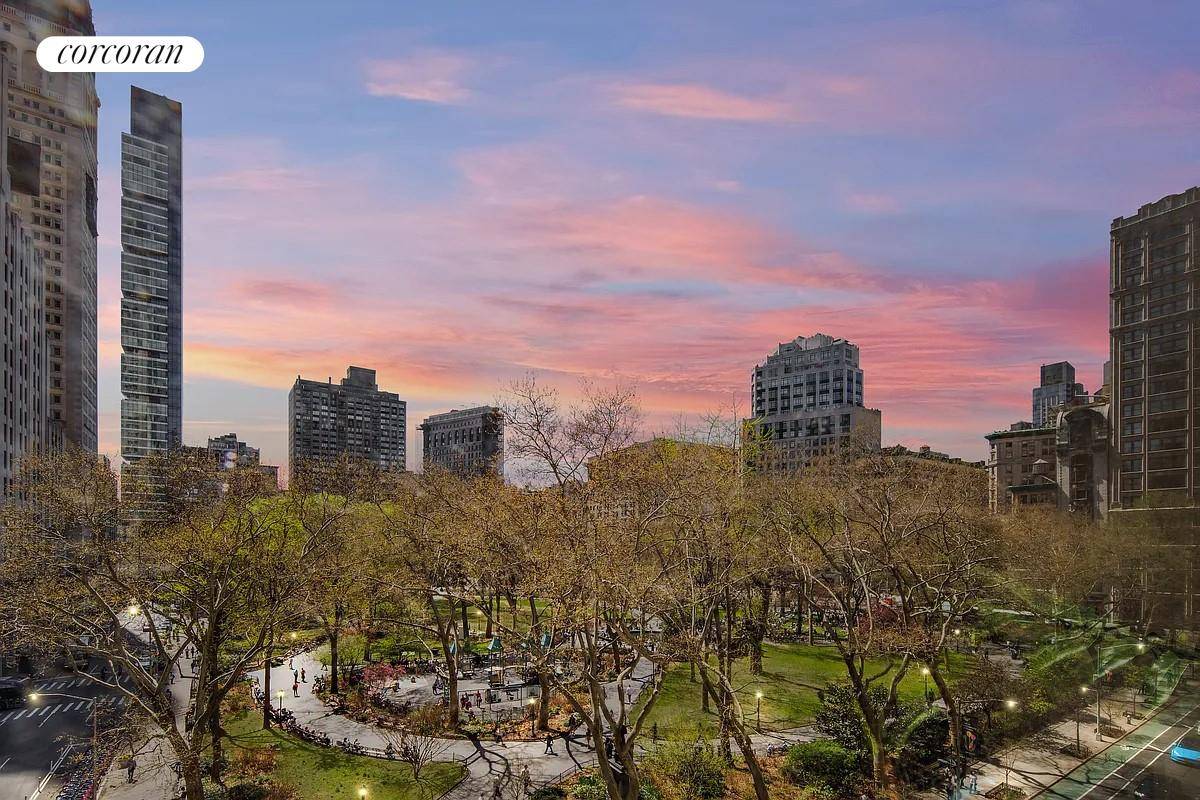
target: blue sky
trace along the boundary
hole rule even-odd
[[[1200,70],[1194,44],[1200,7],[1186,3],[1025,2],[919,3],[354,3],[95,2],[99,34],[193,34],[206,46],[204,67],[187,75],[101,75],[101,446],[117,442],[119,133],[127,127],[130,80],[185,103],[185,430],[190,441],[235,429],[276,461],[285,459],[286,391],[295,376],[339,376],[348,362],[378,368],[381,385],[409,400],[412,426],[428,413],[491,400],[511,378],[534,370],[569,394],[580,378],[636,380],[652,426],[743,400],[752,365],[778,342],[820,330],[861,344],[869,405],[883,408],[885,439],[983,457],[983,434],[1026,415],[1039,363],[1070,358],[1093,389],[1105,357],[1107,228],[1112,218],[1197,183]],[[420,449],[410,425],[410,455]]]

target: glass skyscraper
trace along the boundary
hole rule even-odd
[[[125,467],[145,457],[179,448],[182,442],[181,215],[181,105],[176,101],[132,86],[131,105],[131,132],[122,135],[122,193],[121,216],[122,266],[121,332],[122,346],[121,371],[121,450]]]

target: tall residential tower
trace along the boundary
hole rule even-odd
[[[46,73],[37,65],[36,45],[47,36],[95,35],[88,0],[6,0],[0,7],[0,52],[9,63],[6,89],[8,137],[40,150],[40,182],[33,193],[13,192],[10,208],[18,214],[44,264],[49,432],[53,445],[64,441],[93,453],[97,448],[97,118],[99,106],[93,73]]]
[[[863,371],[859,368],[859,348],[846,340],[819,333],[781,344],[754,369],[751,382],[752,424],[761,443],[761,455],[756,459],[765,470],[788,472],[803,466],[810,457],[831,452],[850,441],[852,434],[865,445],[879,449],[881,436],[881,412],[864,407]]]
[[[1083,385],[1075,382],[1075,367],[1069,362],[1064,361],[1040,366],[1040,384],[1032,390],[1032,422],[1035,428],[1052,426],[1055,420],[1051,412],[1061,406],[1070,404],[1075,398],[1086,394]]]
[[[1141,504],[1179,506],[1200,504],[1200,269],[1194,254],[1200,222],[1200,187],[1142,206],[1135,215],[1114,219],[1111,228],[1111,350],[1118,468],[1112,498],[1114,507],[1127,508]]]
[[[325,383],[297,378],[289,394],[289,470],[292,477],[308,462],[332,461],[342,455],[365,459],[386,470],[404,470],[406,454],[406,403],[395,394],[378,389],[375,370],[350,365],[340,384],[334,384],[331,378]]]
[[[121,390],[121,453],[126,466],[148,455],[172,450],[182,445],[182,374],[181,105],[177,101],[132,86],[130,133],[122,134],[121,273]]]

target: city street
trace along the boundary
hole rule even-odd
[[[1200,777],[1200,768],[1173,763],[1168,755],[1171,747],[1191,729],[1200,724],[1200,698],[1193,683],[1181,688],[1175,699],[1144,727],[1091,761],[1077,769],[1043,793],[1041,797],[1069,800],[1194,800],[1197,795],[1195,787]]]
[[[62,676],[34,681],[31,688],[40,696],[22,708],[0,711],[0,798],[19,800],[33,797],[44,779],[56,769],[63,769],[70,765],[72,758],[83,755],[92,731],[92,709],[98,704],[101,711],[108,709],[119,710],[127,704],[127,698],[116,696],[86,678],[71,673]],[[54,797],[55,786],[53,777],[36,797]]]

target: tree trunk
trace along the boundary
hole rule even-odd
[[[466,643],[470,641],[470,633],[467,603],[462,601],[461,605],[461,621],[463,642]]]
[[[963,776],[966,762],[965,754],[962,749],[963,743],[963,730],[961,713],[950,689],[941,672],[936,666],[936,658],[930,671],[942,700],[946,704],[950,725],[950,733],[955,759],[955,777],[957,782]]]
[[[329,631],[330,639],[330,693],[336,696],[339,692],[338,647],[339,639],[339,631],[336,625]]]
[[[272,639],[268,644],[265,650],[264,665],[263,692],[263,729],[271,729],[271,717],[270,713],[271,697],[271,664],[273,657]]]
[[[537,716],[537,727],[540,731],[548,729],[550,706],[550,685],[549,678],[544,669],[538,669],[538,678],[540,693]]]

